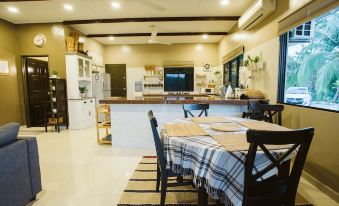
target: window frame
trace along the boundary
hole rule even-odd
[[[225,79],[226,75],[226,69],[228,72],[228,76],[229,82],[232,82],[232,66],[231,66],[233,61],[236,61],[237,65],[236,72],[236,77],[235,88],[233,88],[233,83],[231,84],[232,88],[233,89],[238,88],[239,86],[239,71],[242,64],[244,58],[244,54],[242,53],[229,61],[225,63],[224,62],[223,69],[224,75],[223,82],[224,86],[226,83]]]

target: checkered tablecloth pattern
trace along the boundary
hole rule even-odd
[[[244,186],[244,165],[246,157],[246,151],[240,152],[229,152],[223,147],[210,137],[213,135],[221,134],[224,132],[218,132],[209,128],[211,124],[198,124],[204,129],[210,136],[186,137],[168,137],[165,130],[162,130],[162,140],[167,161],[167,167],[172,169],[175,172],[192,176],[194,183],[199,187],[203,186],[212,198],[221,200],[226,205],[238,206],[242,205]],[[257,152],[254,172],[259,171],[271,163],[269,159],[265,156],[263,152]],[[277,173],[277,169],[273,169],[264,176],[264,178],[269,177]],[[176,120],[173,122],[192,122],[188,119],[183,119],[181,120]],[[282,151],[275,150],[272,154],[276,156],[281,154]],[[230,118],[236,121],[247,121],[249,120],[238,118]],[[241,132],[245,133],[247,129],[245,126]]]

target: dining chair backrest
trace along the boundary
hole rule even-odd
[[[247,112],[244,112],[242,116],[242,118],[254,118],[253,114],[257,114],[256,115],[257,120],[263,120],[264,118],[264,116],[263,112],[259,111],[258,110],[256,106],[260,104],[269,104],[269,100],[265,100],[251,101],[248,98],[247,103]]]
[[[284,109],[284,105],[264,104],[258,104],[253,107],[256,109],[253,109],[260,112],[258,114],[254,113],[252,113],[253,117],[252,115],[251,119],[262,120],[266,121],[267,122],[273,123],[273,118],[276,114],[277,115],[278,121],[278,125],[282,125],[282,112]],[[258,117],[259,115],[259,119]]]
[[[209,104],[184,104],[183,107],[185,119],[186,117],[187,119],[189,114],[191,117],[195,117],[195,115],[191,112],[194,111],[200,111],[199,115],[197,116],[200,117],[201,117],[204,112],[205,116],[208,116],[208,111],[207,111],[209,108]]]
[[[158,124],[156,118],[155,118],[152,110],[151,109],[148,113],[148,118],[149,118],[152,131],[154,141],[157,155],[157,157],[161,172],[166,170],[166,162],[165,157],[164,150],[157,128],[158,128]]]
[[[247,142],[250,143],[249,150],[246,157],[245,166],[245,173],[244,194],[243,205],[256,205],[254,201],[272,202],[272,205],[294,205],[296,193],[300,178],[307,155],[314,133],[314,128],[306,128],[304,129],[289,131],[270,131],[248,130],[247,133]],[[286,158],[290,158],[296,151],[296,157],[290,173],[288,169],[288,174],[282,177],[270,178],[266,181],[262,179],[265,174],[275,168],[281,171],[282,164],[285,162]],[[271,162],[268,166],[253,173],[257,150],[260,148],[264,154]],[[280,150],[281,154],[273,156],[267,148],[267,145],[287,145],[289,149],[284,150]],[[258,198],[258,191],[264,192]]]

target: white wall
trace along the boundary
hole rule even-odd
[[[277,97],[278,83],[278,74],[279,52],[279,38],[277,37],[259,45],[244,53],[246,58],[248,54],[252,57],[261,56],[263,61],[265,65],[263,70],[259,70],[255,73],[252,73],[254,77],[249,82],[249,88],[260,90],[265,92],[266,97],[271,100],[272,103],[276,102]]]
[[[127,67],[126,71],[127,91],[127,97],[131,98],[134,97],[135,81],[139,81],[144,79],[144,76],[146,73],[143,66],[138,66],[140,67]],[[196,67],[194,68],[195,76],[197,73],[202,74],[206,74],[206,76],[207,82],[212,79],[216,82],[216,78],[214,74],[215,71],[220,71],[222,74],[222,66],[217,66],[212,68],[211,72],[205,72],[203,71],[203,67]],[[200,88],[195,86],[195,88],[194,92],[198,93],[200,92]],[[159,92],[163,92],[163,89],[160,89]],[[163,66],[158,68],[162,68],[163,70]],[[219,79],[222,81],[222,78]]]

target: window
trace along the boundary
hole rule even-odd
[[[280,37],[280,56],[279,101],[289,104],[298,105],[329,110],[339,111],[339,6],[337,8],[294,28]]]
[[[310,42],[312,37],[314,36],[314,20],[310,21],[309,21],[289,31],[289,42]]]
[[[9,75],[9,65],[8,61],[4,60],[0,60],[0,75]]]
[[[243,60],[243,54],[239,55],[239,56],[224,64],[224,85],[231,85],[233,89],[239,87],[239,68],[242,64]]]

